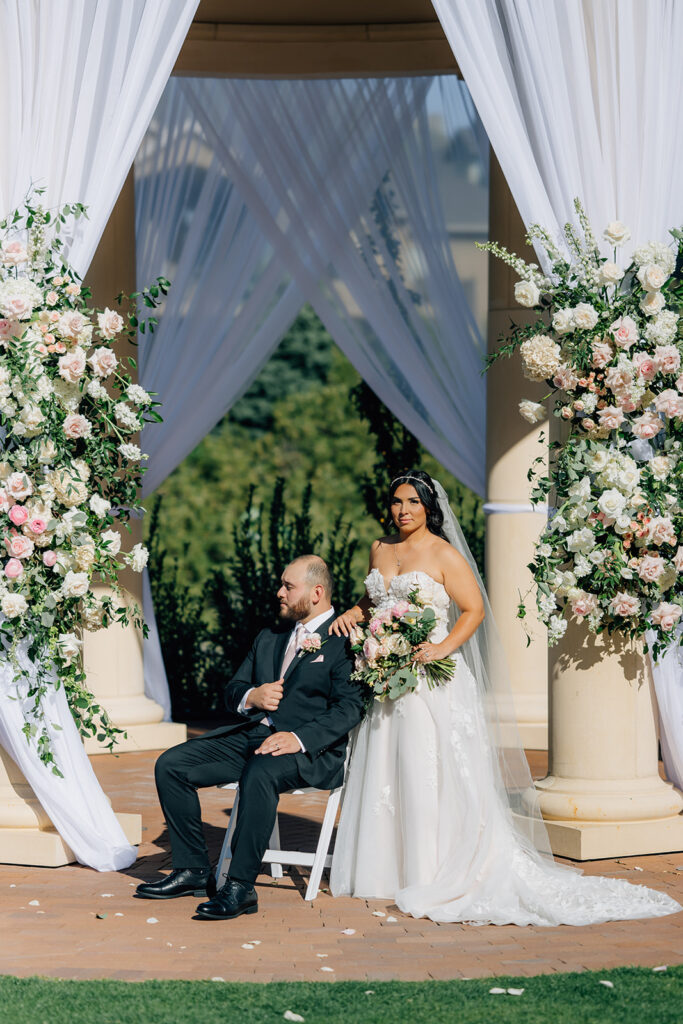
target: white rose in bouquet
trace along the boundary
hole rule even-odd
[[[60,634],[58,640],[58,647],[59,653],[63,660],[69,665],[79,658],[82,646],[82,641],[73,632]]]
[[[77,342],[88,337],[92,328],[89,320],[80,313],[74,310],[69,310],[61,315],[55,326],[57,333],[63,338],[69,341]]]
[[[88,360],[93,371],[99,378],[104,379],[111,375],[117,367],[117,357],[111,349],[104,347],[98,347],[91,355]]]
[[[106,554],[113,558],[117,556],[121,547],[121,538],[118,532],[111,530],[106,530],[101,534],[100,539]]]
[[[542,404],[526,399],[520,401],[518,408],[521,415],[527,422],[534,424],[543,421],[547,415],[545,408]]]
[[[650,242],[645,245],[637,247],[633,254],[633,260],[638,267],[650,264],[657,264],[666,272],[667,276],[671,274],[675,267],[676,259],[676,255],[668,246],[663,243],[657,242]]]
[[[641,558],[637,568],[638,576],[646,582],[656,582],[661,576],[665,569],[666,563],[663,557],[659,555],[647,555]]]
[[[66,574],[62,586],[62,593],[65,598],[81,598],[89,591],[89,577],[87,572],[76,572],[69,570]]]
[[[575,328],[573,316],[573,311],[568,308],[558,310],[553,314],[552,321],[552,328],[557,334],[562,335],[572,332]]]
[[[84,572],[91,570],[96,556],[94,542],[90,538],[88,541],[77,546],[74,550],[74,558],[78,569]]]
[[[557,570],[551,576],[549,582],[555,592],[561,596],[566,594],[571,590],[576,588],[577,580],[575,574],[569,570]]]
[[[104,518],[111,508],[111,502],[94,493],[89,500],[89,506],[92,512],[99,518]]]
[[[20,472],[12,472],[7,478],[4,485],[4,488],[10,499],[19,502],[23,501],[33,493],[33,485],[26,473]]]
[[[28,609],[28,603],[23,595],[16,593],[5,593],[0,602],[0,606],[3,614],[9,619],[15,618],[25,614]]]
[[[603,233],[604,239],[614,246],[622,245],[631,238],[631,234],[630,230],[620,219],[609,222]]]
[[[63,429],[67,438],[71,440],[90,437],[92,433],[92,424],[85,416],[75,413],[71,413],[66,416],[63,425]]]
[[[670,374],[675,373],[679,370],[681,363],[681,356],[678,348],[674,345],[670,344],[656,347],[653,358],[658,371],[664,374]]]
[[[76,384],[84,374],[86,367],[86,357],[83,349],[77,348],[60,357],[59,362],[59,374],[67,383]]]
[[[104,609],[101,602],[96,600],[91,604],[87,604],[82,607],[81,620],[85,629],[89,631],[94,632],[102,628],[104,624]]]
[[[610,611],[615,615],[622,617],[633,617],[639,614],[641,606],[640,600],[633,595],[623,592],[618,592],[611,601],[610,606]]]
[[[654,457],[649,461],[648,466],[654,478],[659,481],[665,480],[670,473],[673,466],[668,456],[659,455]]]
[[[573,321],[576,328],[581,329],[592,329],[598,323],[598,314],[594,307],[588,303],[579,303],[573,310]]]
[[[622,349],[629,349],[638,339],[638,327],[634,320],[628,316],[622,316],[613,322],[610,326],[609,330],[613,336],[616,346]]]
[[[0,252],[0,261],[7,266],[16,266],[28,260],[28,253],[26,247],[18,240],[6,240],[3,241]]]
[[[598,610],[599,606],[598,600],[596,596],[578,588],[569,595],[570,604],[572,612],[580,623],[586,616],[593,614]]]
[[[20,415],[21,421],[26,429],[26,436],[31,437],[36,436],[42,432],[45,418],[39,406],[34,404],[27,404],[22,409]]]
[[[107,307],[104,311],[98,314],[98,325],[101,336],[108,341],[112,339],[124,328],[124,320],[117,312],[112,310]]]
[[[640,304],[640,308],[647,316],[655,316],[663,310],[666,304],[666,300],[663,294],[659,291],[647,292]]]
[[[615,263],[609,261],[602,264],[598,273],[599,282],[604,285],[607,286],[619,283],[622,279],[624,275],[624,270]]]
[[[593,531],[589,527],[585,527],[574,531],[568,536],[566,544],[569,551],[587,554],[595,547],[596,541]]]
[[[532,281],[524,280],[516,283],[514,287],[514,296],[516,301],[524,307],[531,308],[539,304],[540,298],[540,288]]]
[[[133,548],[125,557],[127,564],[136,572],[142,572],[148,563],[149,553],[146,547],[138,542]]]
[[[668,276],[662,268],[656,264],[641,266],[637,274],[637,279],[645,290],[649,292],[656,292],[660,290],[666,281]]]
[[[666,631],[671,630],[678,622],[681,617],[683,610],[680,605],[665,602],[661,602],[653,611],[651,615],[651,620],[653,624],[660,626],[660,628]]]

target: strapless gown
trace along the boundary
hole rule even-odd
[[[332,894],[393,900],[404,913],[441,922],[468,922],[476,924],[586,925],[611,920],[657,917],[682,910],[670,896],[617,878],[585,876],[528,850],[512,827],[510,809],[496,789],[492,755],[478,687],[461,653],[454,653],[455,672],[449,683],[430,689],[423,679],[417,689],[393,701],[375,702],[357,730],[351,756],[331,872]],[[450,600],[444,587],[421,570],[394,576],[387,591],[382,574],[376,569],[364,580],[371,603],[379,609],[394,605],[418,586],[421,598],[435,609],[437,622],[430,639],[437,643],[447,635]]]

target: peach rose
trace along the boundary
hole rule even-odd
[[[58,323],[57,329],[62,337],[72,341],[77,342],[85,328],[89,325],[88,319],[80,313],[76,311],[68,311],[60,316]]]
[[[678,573],[683,573],[683,546],[679,546],[673,560],[674,565]]]
[[[625,592],[618,592],[612,600],[610,604],[610,609],[614,615],[625,617],[632,617],[638,614],[641,606],[638,598]]]
[[[26,248],[20,241],[16,240],[3,242],[0,258],[5,265],[11,265],[15,266],[28,260],[28,254]]]
[[[10,499],[14,502],[23,500],[32,494],[33,490],[33,486],[27,474],[20,472],[11,473],[5,482],[5,488]]]
[[[643,351],[632,354],[632,361],[637,370],[638,376],[643,380],[649,381],[653,379],[657,371],[657,366],[652,355]]]
[[[647,540],[659,546],[666,543],[674,546],[677,542],[677,538],[672,521],[668,516],[653,516],[647,526]]]
[[[570,603],[573,613],[579,621],[598,610],[599,605],[597,597],[584,591],[580,591],[570,598]]]
[[[102,379],[106,378],[115,370],[117,363],[117,359],[115,355],[109,348],[103,347],[99,347],[93,352],[88,361],[96,375]]]
[[[21,534],[16,534],[11,536],[5,537],[4,543],[8,553],[13,558],[24,559],[29,557],[33,554],[34,548],[33,542],[27,537]]]
[[[4,573],[7,578],[12,579],[17,579],[23,574],[24,570],[22,563],[17,558],[10,558],[4,568]]]
[[[676,391],[672,389],[667,389],[656,396],[653,403],[657,411],[664,414],[669,418],[683,417],[683,397]]]
[[[611,430],[618,429],[625,417],[622,409],[617,407],[607,406],[599,410],[597,414],[600,426],[606,429]]]
[[[100,332],[103,338],[110,340],[121,331],[124,325],[124,320],[118,313],[108,308],[106,308],[103,312],[98,314],[98,324]]]
[[[18,527],[22,526],[29,518],[29,514],[27,510],[23,505],[15,504],[9,511],[9,517],[13,524]]]
[[[71,383],[77,383],[84,374],[86,366],[86,358],[82,349],[77,348],[60,357],[59,361],[59,372],[63,379]]]
[[[83,415],[73,413],[66,416],[63,426],[64,432],[68,439],[86,438],[91,436],[92,426],[89,420]]]
[[[667,631],[673,628],[679,620],[683,610],[679,605],[665,602],[661,602],[653,611],[651,615],[651,620],[653,624],[660,626],[661,629]]]
[[[609,329],[613,335],[617,346],[622,349],[629,349],[638,339],[638,328],[632,318],[625,316],[614,321],[611,325]]]
[[[658,370],[663,373],[675,373],[680,369],[681,363],[680,353],[675,345],[665,345],[663,346],[656,346],[654,354],[654,360]]]
[[[603,368],[609,363],[613,355],[613,350],[609,341],[603,339],[598,341],[594,341],[592,347],[592,364],[594,368]]]
[[[565,390],[571,390],[576,387],[579,379],[573,369],[568,364],[561,364],[558,368],[554,376],[553,381],[555,387]]]
[[[640,561],[637,569],[639,577],[646,582],[656,582],[663,572],[666,564],[664,559],[658,555],[646,555]]]
[[[657,413],[646,412],[632,422],[632,430],[635,436],[644,440],[648,440],[654,437],[662,430],[664,426],[663,422]]]

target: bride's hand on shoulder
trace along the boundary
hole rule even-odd
[[[356,606],[340,614],[331,624],[329,631],[337,636],[343,636],[348,638],[352,630],[363,618],[361,610]]]

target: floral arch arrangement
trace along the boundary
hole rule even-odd
[[[520,275],[514,293],[521,306],[540,310],[536,323],[516,327],[488,362],[519,349],[526,378],[548,384],[553,414],[564,426],[550,446],[550,466],[546,475],[538,466],[547,460],[542,455],[529,470],[534,503],[552,502],[554,511],[536,545],[533,571],[539,615],[549,628],[549,643],[556,644],[566,632],[568,614],[595,633],[619,631],[634,638],[652,630],[654,658],[681,635],[677,626],[683,612],[683,344],[680,315],[683,298],[681,266],[682,232],[673,229],[674,246],[654,241],[637,247],[627,267],[618,263],[618,248],[631,238],[629,229],[619,221],[609,223],[602,236],[612,249],[610,259],[603,254],[580,202],[574,201],[581,230],[566,224],[561,250],[543,227],[531,225],[526,241],[539,244],[547,256],[548,275],[496,243],[481,246],[503,260]],[[543,402],[521,401],[520,414],[531,423],[541,422],[548,414]],[[518,613],[524,618],[523,600]]]
[[[153,397],[132,380],[133,358],[122,361],[113,348],[121,338],[135,342],[138,330],[154,330],[155,319],[139,320],[136,303],[154,308],[169,285],[163,278],[149,290],[131,295],[125,313],[88,308],[89,292],[62,257],[64,226],[87,213],[82,204],[67,205],[55,212],[42,209],[39,189],[0,224],[0,416],[3,449],[0,464],[0,512],[5,557],[0,576],[0,641],[13,668],[18,694],[25,709],[24,733],[36,745],[42,760],[57,772],[42,711],[42,700],[49,686],[63,686],[81,734],[96,736],[111,747],[120,733],[88,690],[81,662],[82,630],[97,630],[115,622],[145,629],[139,607],[124,603],[118,573],[127,566],[141,572],[148,555],[141,543],[122,555],[122,528],[137,512],[144,458],[134,436],[146,422],[160,420]],[[96,599],[92,582],[106,583],[112,595]]]

